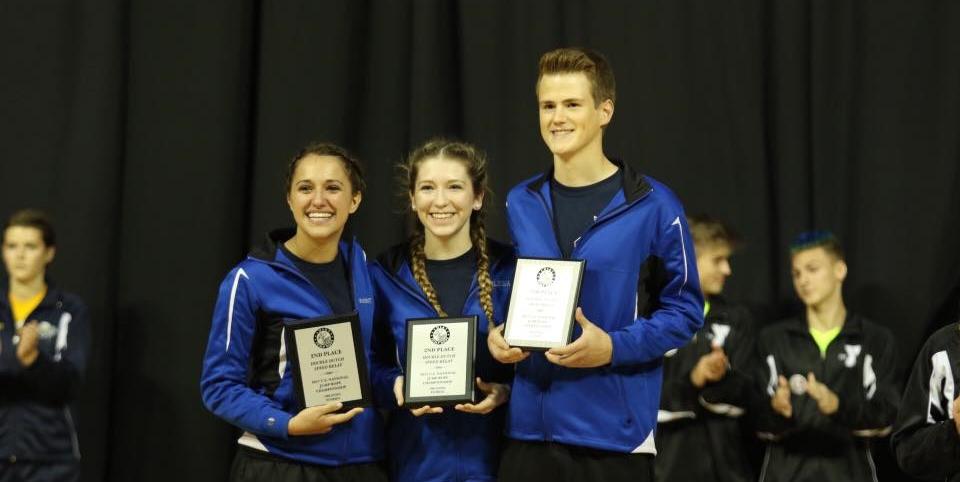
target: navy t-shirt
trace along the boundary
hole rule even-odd
[[[333,261],[325,263],[314,263],[303,260],[292,253],[282,243],[280,247],[285,255],[294,263],[301,272],[320,292],[327,300],[335,314],[349,313],[355,310],[344,260],[339,251]]]
[[[464,254],[450,260],[426,260],[425,265],[428,277],[438,296],[441,307],[448,316],[458,316],[462,314],[464,305],[470,289],[476,270],[477,257],[475,249],[471,248]]]
[[[551,178],[551,193],[556,236],[564,258],[569,258],[575,243],[622,187],[621,174],[619,168],[614,174],[605,179],[590,185],[579,187],[569,187],[563,185]]]

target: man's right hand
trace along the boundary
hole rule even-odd
[[[791,394],[788,382],[784,376],[780,375],[778,378],[778,386],[774,395],[771,399],[771,406],[775,412],[786,418],[792,418],[792,405],[790,400]]]
[[[364,408],[356,407],[342,414],[334,413],[342,407],[342,402],[333,403],[306,408],[289,420],[288,427],[288,434],[293,436],[325,434],[331,431],[335,425],[347,422],[357,415],[363,412]]]
[[[510,364],[519,362],[527,358],[531,353],[525,352],[518,348],[510,346],[505,340],[503,336],[504,325],[495,326],[490,322],[488,336],[487,340],[488,348],[494,359],[501,363]]]

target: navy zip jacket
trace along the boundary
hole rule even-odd
[[[594,368],[566,368],[549,363],[542,353],[535,353],[518,364],[511,397],[507,434],[512,438],[527,441],[548,441],[625,453],[655,453],[653,437],[660,397],[663,357],[666,352],[687,343],[703,323],[703,299],[684,210],[676,197],[666,186],[636,172],[624,163],[614,161],[621,170],[623,186],[576,242],[570,257],[587,260],[579,300],[586,318],[610,335],[613,347],[612,364]],[[520,257],[561,258],[562,254],[555,235],[550,190],[552,170],[514,186],[507,198],[508,223]],[[575,326],[574,340],[582,330]]]
[[[287,430],[289,420],[302,409],[296,399],[291,366],[287,361],[283,333],[283,321],[333,315],[327,300],[281,251],[277,246],[294,235],[294,230],[281,230],[269,234],[265,245],[253,251],[226,276],[220,287],[201,375],[201,388],[204,405],[214,414],[245,431],[238,442],[243,445],[296,461],[329,466],[376,461],[383,458],[383,425],[378,411],[369,407],[350,421],[336,426],[327,434],[308,436],[289,436]],[[357,242],[340,241],[340,253],[348,263],[354,306],[360,316],[363,346],[369,347],[372,333],[373,291],[367,270],[365,253]]]
[[[391,480],[402,482],[446,482],[496,479],[506,407],[502,406],[485,415],[463,413],[447,407],[442,414],[431,414],[415,417],[406,409],[398,409],[392,413],[388,432],[389,442],[388,449]],[[406,356],[406,320],[413,318],[430,318],[439,316],[413,277],[408,259],[409,245],[397,245],[381,255],[371,267],[371,276],[376,289],[377,309],[375,342],[374,389],[382,400],[381,405],[397,408],[393,388],[396,377],[401,375],[402,362]],[[493,361],[487,346],[488,320],[480,304],[478,283],[474,275],[462,314],[478,316],[475,374],[486,382],[508,383],[513,375],[513,367]],[[494,315],[498,322],[503,321],[508,306],[515,264],[512,247],[488,239],[487,251],[490,262],[490,274],[494,287],[493,295]]]
[[[26,319],[39,321],[38,359],[28,368],[22,367],[16,355],[16,346],[13,342],[15,326],[7,296],[8,288],[5,283],[0,283],[0,359],[0,460],[23,462],[59,462],[80,460],[80,455],[73,411],[69,404],[77,398],[85,369],[90,345],[87,308],[80,298],[51,286],[40,304]]]

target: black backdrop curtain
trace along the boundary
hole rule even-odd
[[[0,216],[30,205],[53,213],[62,241],[51,275],[87,300],[93,314],[94,354],[80,407],[86,481],[225,480],[235,432],[202,409],[197,382],[218,281],[265,229],[290,223],[280,185],[287,158],[309,139],[329,139],[355,150],[368,164],[369,190],[353,226],[372,256],[400,238],[402,231],[392,167],[414,144],[438,134],[465,138],[488,150],[498,206],[510,185],[546,167],[550,158],[539,137],[533,88],[536,60],[541,52],[562,45],[585,45],[607,53],[620,85],[615,116],[606,136],[606,151],[671,185],[691,212],[707,212],[732,222],[748,243],[735,259],[729,294],[764,309],[763,322],[780,314],[793,298],[784,247],[799,230],[830,227],[846,242],[851,270],[846,287],[848,305],[893,329],[900,343],[902,371],[912,362],[921,341],[933,328],[957,319],[960,274],[960,3],[944,0],[763,0],[577,1],[446,0],[124,1],[2,0],[0,12]],[[491,233],[506,238],[501,209],[491,213]],[[881,479],[898,480],[886,459]]]

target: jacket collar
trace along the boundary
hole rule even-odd
[[[862,333],[863,320],[860,316],[848,310],[847,315],[838,337],[859,337]],[[804,314],[791,321],[788,326],[789,331],[797,333],[809,334],[809,327]]]
[[[249,256],[255,259],[266,262],[275,262],[277,259],[277,253],[282,243],[291,238],[296,234],[296,228],[282,228],[268,232],[260,244],[251,249]],[[347,243],[342,235],[338,247],[342,254],[346,257],[345,261],[349,267],[351,262],[352,252],[352,245]]]
[[[617,166],[621,173],[622,188],[625,196],[625,202],[629,204],[642,197],[652,191],[652,187],[644,175],[634,169],[622,160],[611,158],[611,162]],[[547,171],[534,179],[525,187],[532,192],[538,192],[542,189],[543,185],[553,178],[554,174],[554,168],[552,164]]]
[[[45,279],[47,286],[47,291],[43,298],[36,309],[47,308],[63,302],[63,297],[62,293],[48,275]],[[0,281],[0,306],[9,310],[9,279],[3,276]]]

